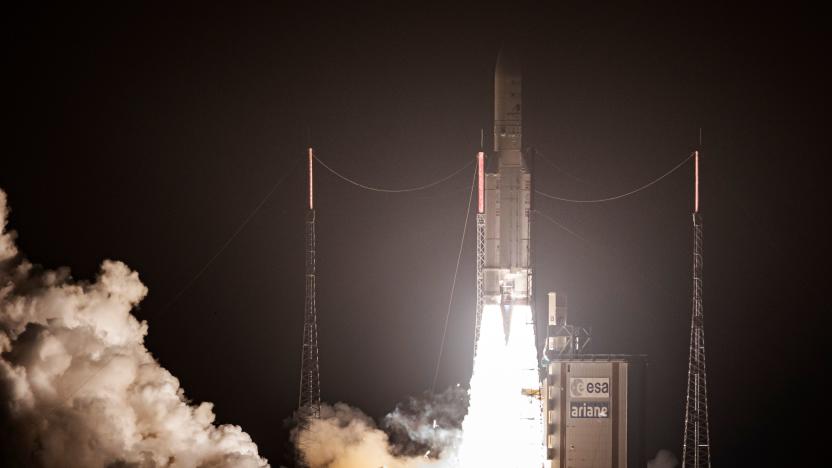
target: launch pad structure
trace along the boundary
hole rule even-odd
[[[541,383],[545,425],[546,468],[615,467],[642,466],[644,462],[643,444],[647,357],[643,355],[601,354],[583,354],[591,338],[589,330],[568,323],[568,311],[566,297],[561,293],[549,292],[548,297],[548,324],[541,364],[544,368],[544,376]]]

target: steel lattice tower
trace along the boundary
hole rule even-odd
[[[484,201],[484,154],[481,150],[477,156],[477,169],[478,201],[476,217],[476,304],[475,325],[474,348],[474,356],[476,354],[480,331],[484,300],[484,272],[483,272],[485,261],[485,224]]]
[[[320,383],[317,320],[315,282],[316,284],[316,248],[315,215],[313,192],[313,166],[314,154],[311,146],[308,150],[308,208],[306,216],[306,233],[305,302],[303,333],[303,342],[299,399],[299,409],[303,418],[320,418]]]
[[[710,454],[707,395],[703,308],[702,303],[703,243],[702,220],[699,210],[699,153],[697,150],[694,154],[695,172],[695,203],[693,217],[694,250],[693,255],[693,288],[692,311],[686,408],[682,463],[682,467],[711,467]]]

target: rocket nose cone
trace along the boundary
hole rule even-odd
[[[519,54],[513,46],[504,43],[498,54],[495,75],[504,77],[513,76],[519,77],[521,74],[521,70]]]

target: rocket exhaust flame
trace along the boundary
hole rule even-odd
[[[462,441],[459,451],[459,466],[464,468],[485,467],[521,467],[535,468],[541,466],[544,460],[542,411],[541,406],[533,325],[530,306],[516,305],[510,309],[511,333],[507,339],[503,328],[501,306],[491,304],[484,308],[470,388],[470,401],[468,414],[462,424],[463,432]]]

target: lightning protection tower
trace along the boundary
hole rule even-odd
[[[315,217],[313,183],[313,168],[314,154],[311,146],[308,150],[308,208],[306,216],[305,289],[305,304],[303,334],[303,341],[299,398],[299,409],[303,419],[320,418],[320,384],[316,301],[316,246]]]
[[[483,308],[484,281],[483,270],[485,262],[485,223],[484,200],[484,152],[480,151],[477,155],[477,192],[478,198],[476,218],[476,302],[475,325],[474,350],[474,355],[476,355],[477,349],[477,344],[479,339]]]
[[[702,307],[703,238],[701,215],[699,211],[699,154],[697,150],[694,154],[695,190],[693,220],[694,250],[693,255],[693,289],[689,360],[685,423],[682,462],[682,468],[692,467],[711,467],[710,456],[705,354],[703,305]]]

